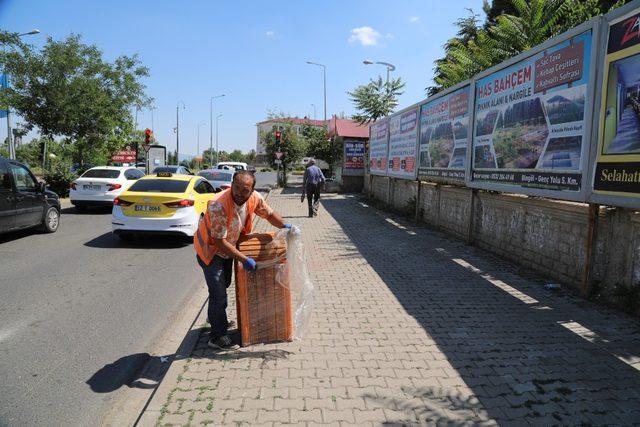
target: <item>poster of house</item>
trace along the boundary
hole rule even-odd
[[[465,179],[465,168],[468,138],[470,86],[466,86],[424,104],[420,108],[419,164],[418,175],[423,179],[435,181],[451,181],[463,183]]]
[[[585,120],[592,50],[592,31],[588,30],[545,49],[496,72],[476,80],[475,87],[472,169],[471,182],[484,184],[483,188],[491,188],[491,184],[506,184],[519,187],[516,191],[525,192],[527,188],[578,192],[581,188],[582,177],[586,161],[583,157],[584,144],[588,144],[587,124]]]
[[[415,179],[417,175],[417,167],[416,163],[417,153],[418,121],[418,108],[416,107],[397,114],[389,118],[389,149],[387,175],[391,177],[410,179]]]
[[[603,70],[603,77],[598,136],[598,147],[593,185],[593,201],[636,207],[640,207],[640,10],[637,9],[611,21],[609,28]]]
[[[388,120],[381,120],[374,123],[370,126],[369,153],[369,163],[370,173],[373,175],[386,175],[387,171],[388,142],[389,124]]]

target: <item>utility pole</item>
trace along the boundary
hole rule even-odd
[[[182,102],[183,109],[187,108],[186,107],[186,106],[182,101],[178,101],[177,105],[176,106],[176,164],[178,165],[180,164],[179,159],[179,107]]]
[[[210,157],[209,155],[210,159],[211,166],[213,166],[213,108],[212,110],[213,103],[213,99],[214,99],[226,96],[225,94],[220,94],[222,95],[218,95],[210,97]]]

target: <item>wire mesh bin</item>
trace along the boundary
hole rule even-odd
[[[265,343],[281,341],[292,341],[294,333],[293,328],[292,301],[289,272],[289,266],[287,260],[287,239],[276,238],[276,233],[249,234],[238,241],[238,248],[243,254],[256,260],[258,268],[255,272],[247,272],[240,263],[236,263],[236,299],[239,329],[243,346],[260,343]]]

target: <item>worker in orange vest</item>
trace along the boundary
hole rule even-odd
[[[256,261],[243,254],[236,248],[236,244],[241,235],[251,233],[253,224],[254,215],[261,217],[277,228],[291,228],[291,224],[285,224],[281,216],[268,206],[263,197],[255,189],[255,176],[246,170],[235,173],[231,188],[222,192],[213,200],[209,202],[207,211],[200,221],[194,240],[198,263],[203,270],[209,293],[208,319],[211,326],[211,332],[208,347],[224,350],[237,349],[238,345],[233,343],[227,333],[228,328],[232,325],[227,318],[227,289],[230,285],[234,260],[241,262],[246,270],[252,271],[256,270]]]

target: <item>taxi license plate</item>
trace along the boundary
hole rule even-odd
[[[160,212],[160,206],[142,205],[136,205],[134,209],[135,211],[144,212]]]
[[[101,186],[99,185],[83,185],[83,189],[86,190],[100,190],[101,188]]]

